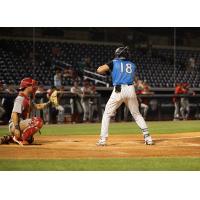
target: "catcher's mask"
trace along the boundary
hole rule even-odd
[[[130,57],[130,52],[128,46],[124,46],[126,47],[120,47],[115,50],[115,58],[124,58],[129,59]]]
[[[33,88],[33,93],[35,93],[38,87],[38,82],[35,80],[31,78],[26,78],[22,79],[20,83],[20,87],[19,90],[21,91],[25,89],[30,86],[34,87]]]

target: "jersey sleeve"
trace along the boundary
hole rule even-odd
[[[21,114],[22,113],[23,105],[23,97],[19,96],[15,99],[15,100],[12,112],[15,112]]]

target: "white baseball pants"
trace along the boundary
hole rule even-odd
[[[116,111],[123,102],[124,102],[129,109],[135,121],[142,131],[144,135],[148,134],[148,128],[144,119],[140,113],[139,110],[137,98],[135,93],[135,89],[133,85],[121,85],[121,91],[122,92],[116,93],[114,88],[113,91],[106,105],[102,120],[101,129],[101,135],[100,133],[101,138],[104,138],[108,137],[108,131],[110,120],[110,118],[116,114]]]

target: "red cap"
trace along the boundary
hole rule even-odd
[[[30,86],[33,86],[35,89],[37,86],[37,81],[33,80],[35,79],[29,78],[25,78],[21,80],[20,84],[20,88],[19,89],[21,90],[26,88]]]

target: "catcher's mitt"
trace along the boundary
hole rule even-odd
[[[55,91],[53,91],[49,98],[49,99],[53,106],[54,105],[55,107],[59,106],[58,101],[58,96],[57,98],[58,92],[56,89]]]

